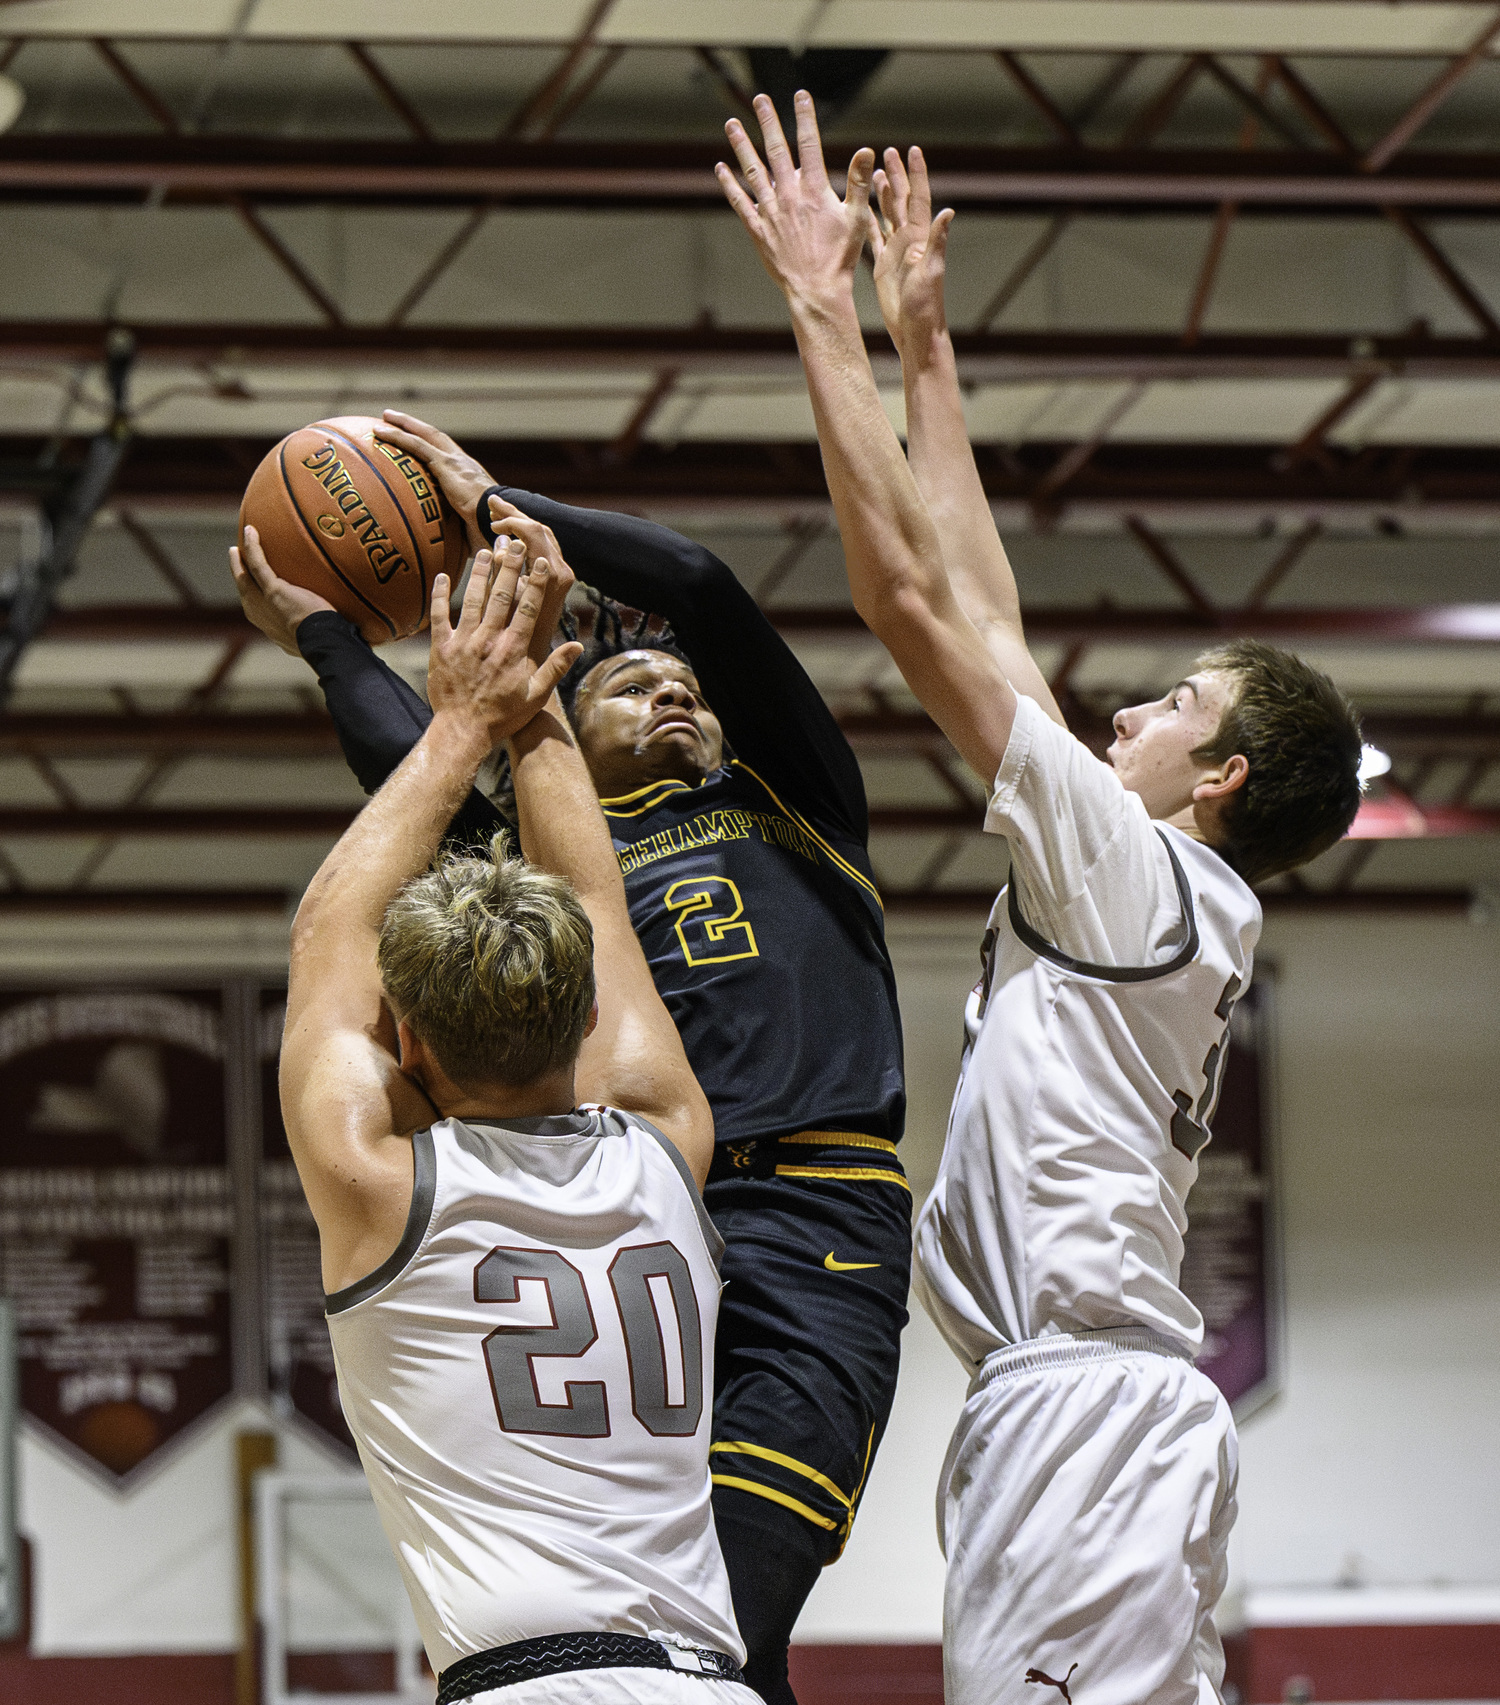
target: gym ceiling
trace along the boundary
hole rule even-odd
[[[0,588],[11,617],[0,643],[0,912],[281,912],[359,803],[309,671],[259,639],[240,618],[224,561],[244,480],[274,438],[314,418],[398,405],[447,427],[509,483],[649,515],[703,539],[754,589],[842,718],[864,764],[873,810],[872,856],[892,909],[985,906],[1004,873],[1003,847],[978,833],[983,795],[850,612],[808,406],[784,309],[712,181],[724,123],[758,87],[818,94],[834,166],[859,144],[924,143],[941,198],[958,207],[948,295],[979,463],[1021,584],[1032,641],[1085,735],[1100,735],[1114,706],[1160,693],[1218,635],[1253,634],[1290,644],[1331,671],[1365,710],[1368,739],[1392,757],[1351,839],[1266,897],[1286,909],[1494,911],[1500,900],[1500,15],[1496,5],[1159,0],[638,0],[536,1],[0,0],[0,68],[25,101],[0,143]],[[862,278],[871,349],[898,425],[900,381]],[[391,652],[416,680],[425,646]]]

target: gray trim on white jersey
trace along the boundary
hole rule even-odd
[[[1188,940],[1173,958],[1159,965],[1140,967],[1125,967],[1097,965],[1072,958],[1050,943],[1027,922],[1020,910],[1014,873],[1008,886],[1008,909],[1011,926],[1018,939],[1036,955],[1073,974],[1122,983],[1144,982],[1168,975],[1191,963],[1198,953],[1199,933],[1191,886],[1169,838],[1158,829],[1158,833],[1170,859],[1179,899],[1188,929]]]
[[[366,1277],[325,1297],[325,1316],[344,1311],[372,1297],[398,1276],[415,1255],[430,1224],[436,1188],[436,1160],[431,1128],[426,1127],[413,1134],[414,1185],[411,1204],[401,1240],[390,1257]],[[565,1115],[529,1116],[508,1120],[503,1127],[527,1135],[557,1136],[583,1133],[592,1125],[594,1114],[576,1111]]]
[[[341,1312],[371,1298],[395,1278],[412,1260],[430,1223],[436,1187],[436,1162],[431,1128],[424,1128],[413,1134],[414,1183],[413,1195],[402,1237],[391,1256],[366,1277],[325,1296],[325,1316]],[[658,1128],[638,1115],[611,1110],[620,1122],[614,1134],[624,1134],[626,1118],[650,1134],[658,1143],[682,1179],[692,1199],[707,1249],[716,1269],[721,1269],[725,1243],[704,1207],[701,1192],[681,1150]],[[504,1129],[524,1135],[549,1137],[583,1134],[598,1120],[608,1130],[602,1111],[578,1110],[568,1114],[509,1118],[503,1121],[460,1120],[474,1129]]]
[[[691,1197],[709,1254],[717,1271],[721,1269],[725,1246],[724,1241],[709,1215],[703,1202],[702,1193],[682,1152],[660,1129],[637,1114],[629,1114],[628,1118],[655,1138],[682,1179]]]
[[[412,1198],[401,1240],[391,1255],[366,1277],[325,1296],[325,1316],[341,1312],[373,1296],[400,1274],[415,1255],[430,1224],[436,1188],[436,1160],[431,1128],[426,1126],[412,1136],[414,1175]]]

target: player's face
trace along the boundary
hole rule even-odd
[[[1116,739],[1105,754],[1126,787],[1140,795],[1152,819],[1169,820],[1192,805],[1194,788],[1210,767],[1192,753],[1214,739],[1234,691],[1233,678],[1221,672],[1203,671],[1180,682],[1159,700],[1118,711],[1113,718]]]
[[[723,745],[721,725],[703,701],[695,676],[686,663],[660,651],[640,650],[603,661],[583,681],[575,701],[573,719],[581,751],[601,798],[617,797],[666,778],[696,783],[721,765]]]

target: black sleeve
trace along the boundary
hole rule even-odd
[[[423,698],[377,656],[350,621],[331,611],[319,611],[305,618],[297,628],[297,643],[304,658],[314,667],[348,765],[367,793],[373,794],[416,745],[433,716]],[[506,822],[485,796],[473,790],[444,836],[447,842],[487,841]]]
[[[866,843],[868,836],[868,808],[859,764],[820,694],[787,645],[727,565],[702,546],[658,525],[618,513],[574,508],[523,490],[497,487],[498,495],[553,530],[569,563],[581,579],[622,604],[669,620],[734,753],[807,817]],[[487,502],[481,500],[480,513],[487,518]]]

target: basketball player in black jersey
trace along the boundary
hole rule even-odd
[[[772,1705],[795,1703],[786,1675],[790,1632],[820,1569],[842,1552],[891,1406],[910,1271],[910,1196],[896,1152],[905,1106],[896,992],[866,846],[869,819],[859,766],[817,690],[731,570],[701,546],[636,518],[578,509],[499,486],[448,437],[415,418],[388,412],[385,438],[430,466],[479,549],[498,531],[521,537],[531,555],[565,556],[581,579],[621,604],[666,618],[679,644],[620,633],[606,621],[563,689],[621,861],[632,917],[654,978],[714,1112],[718,1147],[704,1199],[727,1245],[716,1353],[713,1463],[716,1519],[748,1658],[745,1676]],[[421,735],[431,711],[342,618],[314,595],[283,582],[245,599],[251,621],[315,667],[349,763],[366,790],[376,789]],[[493,803],[476,790],[454,820],[451,837],[489,837],[501,821]]]

